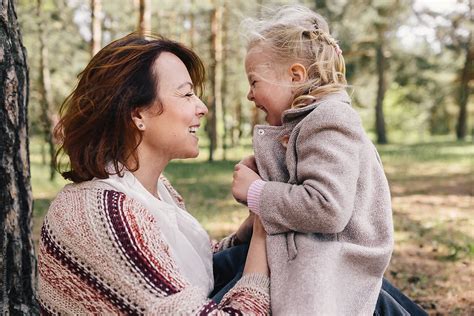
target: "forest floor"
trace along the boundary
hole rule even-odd
[[[401,147],[394,146],[380,149],[391,188],[395,233],[395,248],[386,277],[410,297],[416,301],[432,315],[474,315],[474,267],[473,263],[474,253],[474,146],[461,146],[455,143],[433,143]]]
[[[419,304],[431,315],[474,315],[474,198],[474,144],[467,142],[434,142],[408,145],[386,145],[378,147],[391,188],[395,235],[395,248],[386,276],[391,282]],[[235,230],[247,214],[247,210],[233,201],[230,191],[233,166],[241,155],[249,152],[249,147],[231,156],[236,159],[211,163],[201,160],[172,162],[165,172],[187,203],[187,208],[203,225],[213,238],[219,238]],[[59,189],[65,182],[57,177],[55,181],[46,181],[48,172],[41,158],[41,145],[32,141],[31,153],[32,179],[34,202],[34,240],[38,240],[41,222],[48,205]]]

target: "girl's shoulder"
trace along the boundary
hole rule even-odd
[[[317,104],[311,112],[305,117],[305,121],[310,121],[317,124],[319,122],[328,124],[335,123],[345,124],[344,123],[360,125],[361,121],[360,117],[357,111],[352,107],[350,99],[346,92],[334,93],[321,100],[317,101]]]
[[[336,118],[338,113],[343,116],[358,116],[357,112],[352,107],[350,98],[346,91],[342,90],[325,95],[315,100],[311,103],[305,106],[285,111],[283,115],[283,123],[290,123],[296,121],[298,122],[312,120],[310,121],[326,120],[328,116]]]

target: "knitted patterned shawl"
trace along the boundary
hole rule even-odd
[[[91,181],[79,184],[67,185],[58,195],[51,205],[42,228],[38,261],[38,298],[43,314],[142,314],[177,315],[269,314],[269,277],[257,274],[246,275],[228,292],[219,305],[208,299],[204,290],[188,283],[180,273],[156,222],[154,217],[141,205],[124,194],[110,189],[107,185]],[[232,244],[230,236],[215,246],[218,251]]]

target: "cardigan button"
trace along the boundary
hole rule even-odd
[[[259,129],[258,131],[258,135],[264,135],[265,131],[263,129]]]

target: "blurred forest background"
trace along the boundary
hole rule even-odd
[[[201,154],[197,160],[173,162],[165,172],[185,198],[189,211],[195,215],[215,239],[233,231],[246,216],[247,210],[233,200],[230,191],[233,165],[245,155],[251,154],[251,134],[253,126],[263,122],[263,118],[246,98],[248,85],[243,66],[246,45],[242,39],[240,22],[246,17],[259,17],[266,8],[291,3],[304,4],[326,17],[335,38],[339,40],[347,66],[347,75],[354,106],[361,116],[367,131],[380,151],[391,186],[395,224],[396,247],[386,277],[432,314],[473,315],[474,311],[474,231],[473,199],[474,183],[474,112],[472,97],[474,82],[474,0],[318,0],[312,1],[172,0],[16,0],[16,6],[24,43],[27,49],[30,75],[29,115],[30,153],[34,207],[34,234],[37,241],[42,218],[58,190],[66,183],[54,169],[50,161],[56,146],[51,132],[58,119],[58,107],[75,86],[78,73],[83,69],[92,55],[109,42],[133,31],[151,31],[184,43],[193,48],[205,61],[207,73],[207,83],[203,98],[210,110],[200,136]]]

